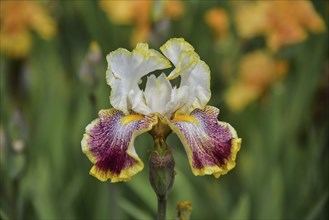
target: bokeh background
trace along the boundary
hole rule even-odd
[[[168,142],[173,149],[176,163],[176,179],[169,196],[167,216],[174,219],[177,201],[191,201],[193,209],[191,219],[324,219],[328,218],[329,174],[329,111],[328,23],[329,5],[327,1],[118,1],[1,1],[0,54],[0,95],[1,105],[0,136],[1,171],[0,200],[0,219],[154,219],[156,211],[156,198],[149,183],[147,162],[152,145],[152,138],[148,133],[138,137],[135,144],[138,154],[147,166],[129,182],[112,184],[108,182],[101,182],[88,174],[92,164],[82,152],[80,144],[85,126],[97,117],[98,110],[112,107],[109,102],[110,88],[105,82],[106,54],[120,47],[132,50],[138,42],[148,42],[151,48],[158,49],[164,42],[173,37],[182,37],[193,45],[200,57],[210,66],[212,96],[210,104],[221,109],[219,119],[233,124],[243,141],[235,169],[218,179],[211,176],[195,177],[191,172],[185,152],[176,135],[170,135]]]

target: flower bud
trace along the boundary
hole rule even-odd
[[[165,151],[163,154],[160,154],[156,151],[155,150],[151,152],[149,162],[150,182],[159,199],[166,199],[168,191],[170,190],[173,184],[174,180],[175,173],[174,169],[175,163],[172,154],[171,150],[167,147]]]
[[[176,220],[189,220],[191,215],[192,210],[191,203],[192,202],[186,201],[184,202],[178,202],[176,210],[177,212]]]

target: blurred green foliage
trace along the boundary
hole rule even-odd
[[[86,125],[97,116],[97,110],[110,108],[109,98],[110,88],[105,82],[106,54],[120,47],[131,49],[130,38],[133,26],[116,25],[110,22],[97,1],[51,1],[55,10],[54,15],[57,25],[57,36],[48,42],[33,33],[33,47],[26,59],[14,59],[1,54],[0,77],[1,118],[0,122],[1,154],[0,219],[154,219],[156,211],[156,198],[149,183],[147,166],[129,182],[112,184],[101,182],[88,174],[91,164],[81,150],[80,143]],[[191,219],[324,219],[328,217],[329,175],[329,113],[328,34],[311,34],[304,42],[283,48],[277,55],[289,61],[290,67],[288,74],[282,81],[271,86],[264,97],[252,103],[240,112],[231,112],[224,102],[223,94],[230,85],[231,80],[221,74],[221,60],[230,59],[233,71],[241,56],[247,51],[264,47],[264,39],[258,38],[248,43],[239,40],[233,25],[231,48],[219,50],[211,31],[203,19],[205,12],[210,8],[218,6],[227,10],[231,19],[230,3],[226,1],[187,1],[185,5],[185,14],[181,19],[172,21],[166,32],[156,32],[158,21],[153,23],[151,47],[156,49],[171,37],[183,37],[194,46],[201,58],[209,65],[212,72],[211,90],[212,96],[210,104],[221,109],[220,120],[230,122],[244,141],[237,157],[237,167],[226,175],[216,179],[211,176],[195,177],[191,172],[185,152],[176,135],[170,135],[168,143],[173,148],[177,174],[173,188],[169,195],[168,217],[174,217],[177,201],[191,201],[193,210]],[[102,59],[95,69],[96,81],[94,85],[80,79],[79,72],[91,41],[97,41],[102,51]],[[140,158],[147,164],[149,153],[153,145],[151,135],[145,134],[137,138],[135,145]],[[328,25],[328,2],[318,1],[313,4]]]

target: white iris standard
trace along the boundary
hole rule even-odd
[[[111,53],[107,57],[108,64],[107,77],[107,83],[112,87],[112,91],[110,99],[113,107],[127,113],[131,110],[145,115],[156,112],[168,116],[179,109],[181,113],[187,113],[196,108],[200,108],[206,105],[209,100],[211,95],[210,88],[210,77],[209,68],[198,56],[191,45],[182,39],[173,39],[164,44],[160,49],[167,59],[161,54],[153,49],[149,49],[147,44],[139,43],[135,49],[131,52],[124,49],[119,49]],[[171,65],[168,59],[176,66],[167,77],[163,72],[157,79],[154,75],[148,76],[144,92],[139,87],[139,83],[142,77],[153,71],[163,69],[170,68]],[[175,78],[181,76],[181,82],[179,88],[173,88],[169,80],[175,79]]]

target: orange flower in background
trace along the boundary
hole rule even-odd
[[[246,55],[247,56],[243,57],[239,65],[239,72],[238,79],[229,89],[225,97],[226,102],[231,109],[235,111],[240,111],[244,109],[250,102],[254,101],[264,93],[266,89],[270,87],[272,83],[281,78],[288,72],[288,63],[283,60],[276,60],[272,57],[267,52],[263,51],[257,51]]]
[[[308,30],[314,33],[319,33],[325,31],[325,24],[319,15],[315,10],[311,2],[306,0],[304,1],[267,1],[239,2],[234,2],[235,10],[235,18],[238,32],[242,38],[250,38],[261,35],[265,36],[268,47],[274,51],[285,45],[302,42],[307,38],[307,30]]]
[[[206,23],[211,29],[213,32],[215,38],[221,40],[219,39],[224,39],[227,37],[229,29],[229,19],[227,14],[225,10],[220,8],[212,8],[207,11],[204,18]]]
[[[160,1],[154,2],[150,0],[137,0],[135,1],[100,1],[100,6],[106,13],[110,21],[115,24],[122,25],[134,25],[131,41],[132,46],[134,46],[139,42],[144,42],[148,41],[149,36],[151,29],[152,23],[155,17],[164,17],[172,19],[177,19],[181,17],[184,13],[185,8],[183,3],[180,1]]]
[[[32,37],[30,31],[32,29],[38,33],[43,39],[49,39],[56,34],[56,28],[55,21],[49,16],[47,11],[38,2],[28,1],[1,1],[0,18],[0,37],[1,41],[0,48],[0,52],[12,57],[19,58],[26,57],[28,54],[32,45]]]

